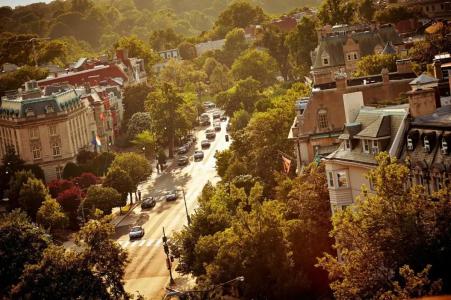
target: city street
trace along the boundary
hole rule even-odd
[[[130,261],[126,269],[125,282],[126,290],[131,293],[139,293],[148,299],[161,299],[164,294],[164,287],[169,283],[169,274],[166,265],[166,258],[162,244],[162,229],[165,228],[166,234],[170,239],[173,231],[179,230],[188,224],[184,205],[182,188],[184,191],[189,213],[193,212],[197,205],[197,199],[208,180],[215,183],[219,180],[215,168],[215,160],[214,155],[216,150],[224,150],[230,145],[225,140],[227,122],[223,121],[221,125],[221,131],[216,133],[216,138],[212,141],[209,149],[205,149],[203,160],[194,162],[192,155],[195,149],[201,149],[200,142],[205,139],[205,126],[195,132],[197,140],[188,153],[189,164],[181,168],[175,164],[169,165],[165,172],[152,175],[151,179],[140,186],[143,198],[149,195],[155,197],[157,203],[155,207],[144,211],[138,206],[122,221],[116,229],[116,234],[115,238],[120,245],[128,251]],[[135,225],[142,225],[145,231],[143,238],[132,241],[128,238],[129,229]],[[173,189],[179,189],[178,200],[169,202],[165,201],[163,196],[164,192]]]

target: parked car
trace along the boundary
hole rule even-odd
[[[186,154],[188,151],[189,146],[188,148],[187,145],[184,145],[182,146],[177,149],[177,153],[180,154]]]
[[[205,131],[206,133],[206,138],[209,139],[214,139],[216,136],[215,130],[214,128],[210,128]]]
[[[177,190],[173,189],[175,190],[168,191],[165,193],[165,197],[166,201],[173,201],[177,199],[178,198],[178,194]]]
[[[210,141],[206,140],[202,140],[204,141],[201,141],[201,148],[204,149],[209,148],[210,146]]]
[[[221,113],[213,113],[213,119],[219,119],[221,115],[219,114]]]
[[[187,165],[189,162],[189,158],[186,156],[184,155],[179,157],[178,156],[177,163],[180,167],[181,166]]]
[[[142,201],[141,206],[142,209],[153,208],[156,204],[156,202],[154,198],[153,197],[150,197],[146,198]]]
[[[219,123],[215,123],[214,126],[214,130],[217,131],[221,131],[221,124]]]
[[[226,131],[229,132],[231,128],[231,126],[229,122],[226,127]]]
[[[196,150],[194,153],[194,160],[202,160],[204,158],[204,154],[203,151],[199,150]]]
[[[220,120],[223,121],[227,121],[227,116],[223,115],[221,115]]]
[[[137,239],[137,238],[141,238],[143,237],[145,232],[144,233],[144,228],[141,226],[134,226],[130,229],[129,233],[129,236],[130,240]]]

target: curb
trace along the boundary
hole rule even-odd
[[[122,215],[122,219],[118,222],[115,225],[114,223],[115,228],[119,226],[123,221],[139,204],[138,202],[135,202],[133,205],[126,214]]]

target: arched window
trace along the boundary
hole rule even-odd
[[[328,127],[328,121],[327,114],[327,110],[323,109],[320,109],[318,112],[318,125],[319,129],[327,129]]]

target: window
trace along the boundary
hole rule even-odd
[[[433,188],[434,192],[436,192],[443,188],[442,181],[441,177],[437,176],[433,176],[435,177],[432,177],[433,183]]]
[[[338,171],[337,173],[336,171],[336,175],[337,183],[338,187],[348,187],[348,181],[346,171]]]
[[[415,180],[417,185],[422,185],[424,184],[424,180],[422,174],[418,173],[416,174],[415,175]]]
[[[358,58],[358,54],[356,53],[352,54],[354,55],[354,60],[357,60]]]
[[[323,65],[329,65],[329,59],[325,57],[324,59],[323,57]]]
[[[442,138],[442,154],[446,155],[448,152],[448,144],[445,138]]]
[[[414,150],[413,142],[412,138],[408,137],[407,140],[407,149],[411,151]]]
[[[318,113],[318,125],[320,129],[327,129],[328,127],[327,110],[321,109]]]
[[[56,169],[56,173],[57,179],[62,179],[63,169],[63,167],[61,166],[57,166]]]
[[[363,140],[362,142],[363,152],[368,153],[370,152],[370,141],[368,140]]]
[[[332,172],[328,172],[327,174],[328,180],[328,186],[330,187],[334,187],[333,174]]]
[[[32,145],[32,155],[34,160],[36,160],[41,159],[41,150],[39,146],[37,145]]]
[[[58,142],[56,142],[52,144],[52,148],[53,156],[60,156],[61,154],[60,150],[60,146]]]
[[[39,138],[39,131],[38,127],[34,127],[29,129],[29,134],[30,138],[34,139]]]
[[[379,152],[378,141],[374,140],[372,142],[372,154],[377,154]]]
[[[368,178],[369,183],[369,187],[371,191],[374,191],[374,183],[372,179],[373,178]]]
[[[46,112],[49,113],[53,113],[54,111],[53,106],[52,105],[48,105],[46,108]]]
[[[429,154],[430,150],[430,144],[428,139],[427,138],[426,136],[424,139],[424,148],[425,152],[428,152]]]
[[[349,62],[351,59],[351,54],[347,54],[347,58]]]
[[[29,116],[34,116],[35,115],[33,109],[31,108],[27,108],[26,110],[26,114],[27,118]]]
[[[344,142],[344,146],[345,150],[351,150],[351,141],[349,140],[345,140]]]
[[[56,135],[57,133],[56,125],[50,125],[49,128],[49,134],[52,136]]]

